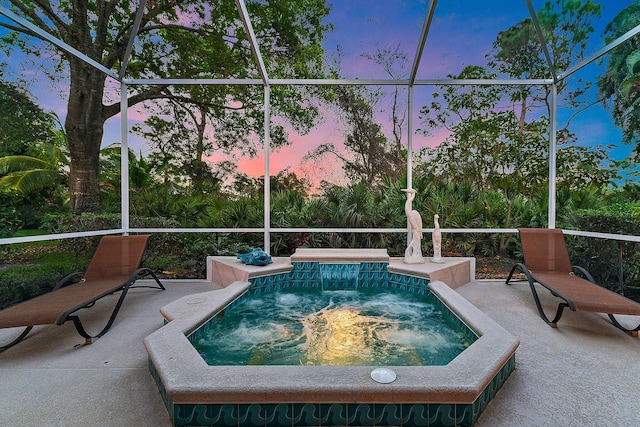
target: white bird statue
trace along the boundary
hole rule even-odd
[[[410,226],[413,232],[421,239],[422,237],[422,219],[420,213],[416,210],[412,209],[412,202],[415,198],[416,192],[414,189],[403,189],[403,191],[407,193],[407,200],[405,204],[405,212]]]
[[[435,213],[434,218],[434,230],[432,236],[432,240],[434,251],[434,255],[431,261],[435,263],[443,263],[444,261],[441,255],[441,243],[442,239],[441,232],[439,224],[439,215]]]
[[[406,248],[404,262],[410,264],[420,263],[424,262],[421,251],[421,240],[423,236],[422,229],[422,219],[420,213],[416,210],[412,209],[412,202],[415,198],[416,192],[414,189],[402,189],[403,192],[407,193],[407,200],[405,204],[405,212],[412,231],[412,239],[410,245]]]

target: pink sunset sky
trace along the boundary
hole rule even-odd
[[[342,77],[349,79],[388,79],[389,75],[381,68],[363,56],[384,49],[393,49],[397,46],[408,58],[403,78],[407,78],[418,46],[428,1],[389,0],[384,2],[360,0],[353,0],[346,2],[333,2],[329,20],[336,28],[328,34],[324,47],[330,59],[339,48],[343,56],[340,64]],[[529,17],[529,11],[525,0],[443,1],[438,2],[417,74],[417,79],[441,79],[460,72],[465,66],[473,64],[486,65],[485,55],[490,52],[497,33],[508,28]],[[324,109],[323,122],[311,130],[308,135],[300,135],[288,128],[290,144],[272,153],[270,159],[270,176],[287,169],[317,185],[322,180],[340,183],[343,177],[339,162],[328,154],[321,162],[303,162],[304,156],[315,149],[318,145],[331,142],[338,146],[342,145],[347,128],[330,109]],[[581,126],[574,126],[583,144],[592,145],[620,141],[620,131],[612,125],[609,114],[599,105],[574,120]],[[448,136],[446,129],[432,130],[430,137],[419,134],[414,131],[424,127],[418,116],[419,109],[432,100],[431,92],[440,90],[432,85],[414,88],[413,127],[413,147],[416,152],[426,146],[436,146]],[[238,170],[252,176],[264,175],[264,156],[253,158],[243,158],[238,161]],[[377,117],[387,137],[391,137],[387,98],[380,103]],[[626,5],[620,4],[614,6],[605,4],[600,24],[600,29]],[[594,63],[583,72],[585,78],[593,78],[599,71]],[[592,52],[601,48],[605,43],[599,38],[593,42]],[[559,121],[573,112],[560,109]],[[533,0],[536,9],[543,7],[544,0]],[[402,142],[407,145],[406,119]],[[625,157],[630,149],[626,146],[620,155]],[[381,87],[386,94],[391,92],[391,87]],[[211,160],[217,160],[222,157],[216,154]],[[401,93],[406,97],[406,90]]]
[[[329,63],[339,48],[343,55],[340,65],[342,77],[349,79],[385,79],[390,78],[383,69],[365,58],[362,54],[373,54],[379,49],[399,47],[408,59],[402,78],[407,78],[418,46],[428,1],[387,0],[383,2],[367,0],[334,1],[327,21],[335,25],[335,30],[327,35],[324,45]],[[497,33],[530,16],[525,0],[486,0],[482,1],[440,0],[437,5],[418,71],[417,79],[440,79],[452,74],[457,74],[468,64],[486,65],[485,55],[490,52]],[[311,130],[308,135],[298,135],[288,127],[290,144],[271,154],[269,174],[273,175],[287,169],[316,184],[321,180],[340,181],[343,175],[339,164],[329,156],[320,163],[303,162],[303,157],[321,144],[330,142],[338,146],[342,144],[346,127],[330,109],[324,109],[323,122]],[[578,135],[580,144],[589,145],[620,142],[620,131],[612,123],[610,116],[601,106],[595,106],[575,119],[571,127]],[[58,86],[50,84],[41,69],[22,69],[13,71],[20,78],[34,83],[31,91],[43,108],[57,113],[63,121],[66,114],[66,92],[68,88],[64,80]],[[624,1],[614,3],[602,1],[604,5],[602,17],[598,23],[588,54],[605,46],[600,34],[604,26],[628,3]],[[418,116],[419,109],[431,101],[431,93],[438,88],[431,86],[416,86],[414,90],[413,130],[423,127]],[[261,176],[264,172],[264,157],[238,159],[238,170],[252,176]],[[436,146],[448,135],[444,129],[432,132],[429,137],[413,133],[414,152],[425,146]],[[103,147],[121,140],[121,118],[117,116],[106,122]],[[377,117],[386,135],[390,137],[387,99],[378,106]],[[140,137],[129,134],[129,145],[138,153],[149,155],[150,149]],[[142,123],[147,116],[135,107],[128,110],[128,127]],[[594,63],[584,69],[581,77],[594,80],[603,65]],[[116,95],[120,85],[112,81],[107,92]],[[559,109],[559,121],[571,115],[572,111]],[[0,61],[18,65],[14,58],[7,58],[0,52]],[[533,0],[535,10],[543,6],[545,0]],[[630,147],[621,147],[619,157],[624,157],[629,151]],[[408,130],[405,123],[402,139],[406,145]],[[210,159],[214,163],[224,157],[215,153]],[[387,94],[391,87],[381,87]]]

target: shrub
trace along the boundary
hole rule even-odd
[[[640,302],[640,259],[637,255],[640,250],[640,243],[569,236],[567,240],[573,262],[584,267],[591,272],[597,282],[613,290],[623,293]],[[578,230],[636,236],[640,235],[640,203],[618,203],[596,210],[592,209],[576,211],[568,219],[567,226]]]
[[[30,259],[28,265],[15,266],[0,270],[0,309],[50,291],[61,279],[69,274],[82,269],[78,265],[78,260],[71,257],[65,257],[63,252],[49,248],[46,252],[35,251],[39,254]],[[84,266],[88,264],[88,259],[84,259],[79,262]]]
[[[36,296],[50,290],[65,276],[76,271],[83,271],[87,266],[96,248],[101,236],[93,236],[67,239],[61,240],[52,247],[51,242],[14,245],[3,247],[3,253],[20,260],[21,265],[8,267],[0,271],[0,307],[5,307]],[[83,214],[81,215],[65,215],[47,219],[48,232],[57,233],[79,232],[106,229],[116,229],[120,227],[120,215],[108,214]],[[157,267],[161,271],[161,264],[155,259],[166,260],[166,254],[185,254],[183,247],[188,240],[171,233],[155,233],[150,237],[145,254],[145,263]],[[142,228],[171,228],[177,226],[177,222],[163,218],[149,218],[131,217],[131,227]],[[176,262],[182,262],[179,255]]]
[[[17,208],[15,204],[15,199],[11,193],[0,191],[0,238],[11,237],[20,225],[20,221],[17,215]]]

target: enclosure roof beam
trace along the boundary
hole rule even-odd
[[[408,80],[380,79],[376,80],[346,79],[273,79],[269,80],[269,85],[319,85],[317,86],[346,85],[381,86],[407,86],[412,83]],[[413,85],[429,86],[440,85],[549,85],[553,83],[552,79],[434,79],[414,80]],[[265,83],[259,79],[232,79],[228,80],[224,79],[124,79],[123,83],[130,85],[159,85],[163,84],[176,85],[261,85]]]
[[[553,84],[553,79],[433,79],[431,80],[416,80],[414,84],[417,85],[548,85]]]
[[[151,79],[123,79],[122,82],[128,85],[204,85],[263,85],[264,81],[260,79],[208,79],[204,78],[196,79],[168,79],[155,78]]]
[[[567,77],[581,69],[590,63],[595,61],[632,37],[640,33],[640,25],[637,26],[607,45],[579,63],[569,68],[559,75],[559,79],[563,79]]]
[[[144,9],[146,6],[147,0],[140,0],[139,3],[136,16],[131,30],[127,47],[125,53],[123,57],[119,74],[119,79],[121,82],[124,77],[127,67],[129,63],[134,42],[138,34],[142,19],[144,15]]]
[[[270,84],[293,85],[375,85],[386,86],[395,85],[400,86],[421,85],[425,86],[436,85],[549,85],[553,83],[553,79],[422,79],[413,81],[404,79],[403,80],[387,79],[368,80],[364,79],[271,79]]]
[[[250,46],[255,60],[257,64],[264,85],[269,85],[269,80],[266,68],[259,47],[251,21],[244,0],[235,0],[242,21],[249,39]]]
[[[546,41],[543,34],[536,14],[532,4],[532,0],[526,0],[534,27],[545,57],[554,83],[558,83],[558,77],[551,57],[548,48]]]
[[[410,75],[409,81],[411,86],[415,82],[417,73],[419,67],[429,31],[433,16],[434,16],[437,0],[431,0],[429,3],[424,24],[423,25],[422,31],[418,45]]]
[[[2,6],[0,6],[0,15],[3,15],[16,23],[32,32],[32,35],[42,40],[47,41],[57,46],[61,49],[73,55],[79,59],[93,66],[114,79],[119,80],[118,75],[112,70],[105,67],[100,63],[94,60],[83,53],[65,43],[65,42],[57,38],[24,19]]]

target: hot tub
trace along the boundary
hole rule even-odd
[[[289,259],[279,260],[269,269],[260,270],[231,259],[224,260],[236,277],[248,272],[246,281],[234,281],[223,289],[184,297],[161,310],[168,324],[144,340],[149,356],[149,365],[174,425],[258,426],[305,425],[471,425],[476,421],[488,403],[515,368],[515,351],[519,343],[516,339],[441,281],[430,281],[421,271],[425,265],[413,266],[390,260],[385,251],[351,250],[346,252],[305,250],[297,253]],[[317,265],[321,262],[336,262],[360,263],[363,277],[376,286],[389,286],[432,293],[455,319],[470,330],[476,338],[473,344],[445,366],[387,366],[395,376],[395,381],[384,383],[373,380],[371,366],[208,366],[191,344],[229,305],[250,293],[267,292],[277,286],[317,286]]]

